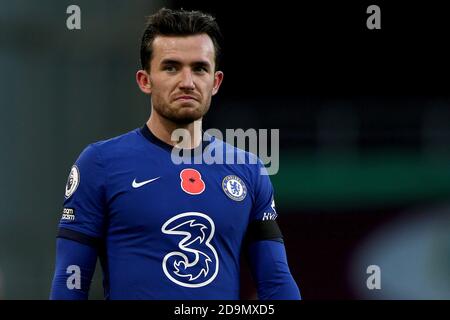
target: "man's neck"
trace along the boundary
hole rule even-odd
[[[190,149],[194,148],[200,145],[202,140],[202,118],[186,125],[179,125],[158,115],[153,112],[146,124],[153,135],[167,144],[181,148]]]

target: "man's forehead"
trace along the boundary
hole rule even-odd
[[[210,37],[206,34],[198,34],[200,35],[180,36],[157,36],[153,42],[153,57],[159,60],[165,59],[169,57],[174,58],[191,57],[196,59],[201,58],[214,61],[214,45]]]

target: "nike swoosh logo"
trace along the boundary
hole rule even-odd
[[[138,188],[154,181],[160,178],[161,177],[157,177],[157,178],[152,179],[140,182],[136,182],[136,179],[133,180],[132,185],[133,188]]]

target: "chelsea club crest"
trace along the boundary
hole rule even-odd
[[[238,177],[234,175],[228,175],[223,179],[222,184],[222,188],[226,195],[233,200],[237,201],[241,201],[244,200],[247,194],[247,189],[243,181]]]

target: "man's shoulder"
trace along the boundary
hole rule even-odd
[[[93,142],[88,145],[83,152],[90,151],[97,154],[102,158],[109,158],[119,156],[122,154],[126,154],[135,149],[139,146],[142,141],[139,135],[139,130],[138,128],[123,134],[106,139]]]
[[[248,183],[252,184],[256,183],[259,173],[261,162],[256,154],[245,150],[227,142],[219,139],[215,139],[215,143],[213,145],[214,148],[221,149],[222,151],[221,157],[220,161],[236,175],[241,178],[244,178]],[[217,150],[213,153],[217,154]]]
[[[224,151],[224,162],[228,159],[233,159],[232,164],[241,164],[253,166],[259,164],[260,160],[257,155],[253,153],[240,148],[219,139],[216,140],[218,144]]]
[[[105,139],[96,141],[90,144],[94,146],[94,147],[103,149],[114,148],[118,146],[120,147],[123,145],[128,145],[131,141],[131,144],[134,140],[135,142],[138,137],[138,133],[139,129],[137,128],[120,135]]]

